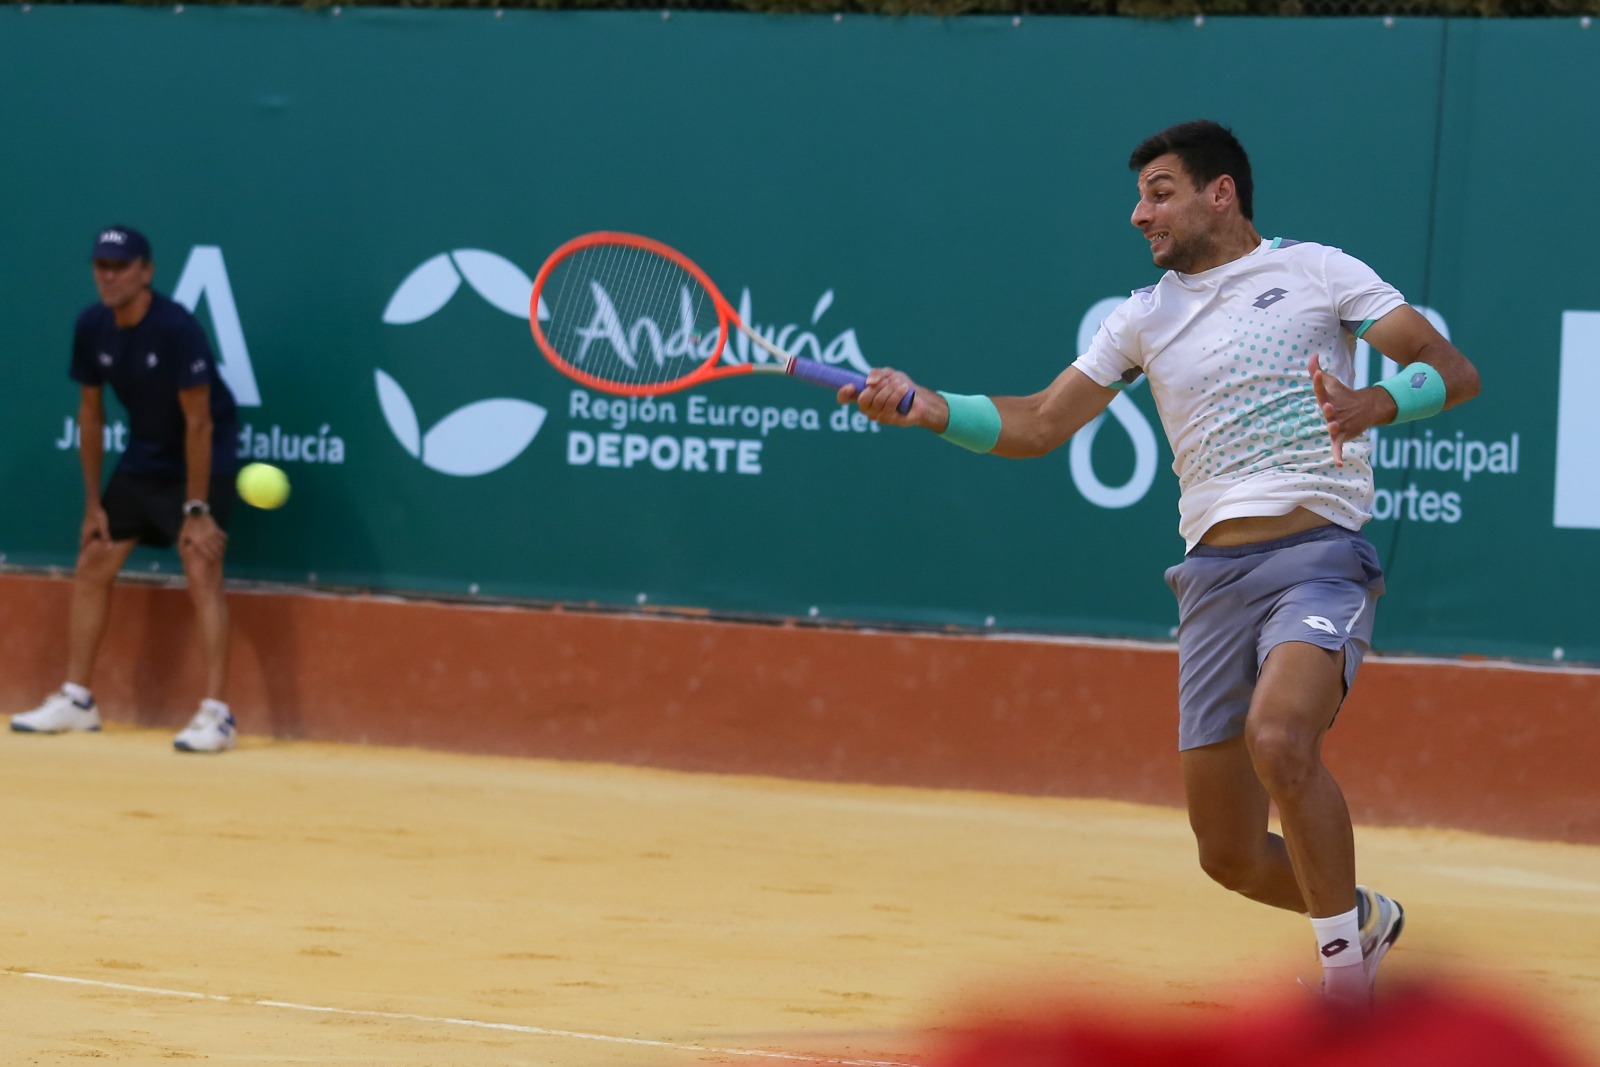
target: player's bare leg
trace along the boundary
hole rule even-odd
[[[1243,736],[1256,773],[1279,812],[1287,849],[1306,909],[1313,916],[1339,914],[1356,907],[1354,845],[1351,821],[1342,791],[1320,759],[1321,742],[1344,696],[1344,654],[1301,642],[1285,642],[1271,651],[1262,667]]]
[[[136,544],[134,539],[112,542],[93,538],[80,551],[76,565],[69,619],[69,637],[67,682],[89,689],[99,648],[108,622],[110,593],[117,576]]]
[[[1269,795],[1258,777],[1243,735],[1223,742],[1183,751],[1181,759],[1190,823],[1196,838],[1202,870],[1224,887],[1267,905],[1302,913],[1307,909],[1283,838],[1268,832]]]
[[[174,737],[174,748],[182,752],[219,753],[235,747],[236,722],[223,698],[227,681],[229,616],[223,589],[222,543],[212,540],[207,548],[188,540],[180,543],[180,553],[188,582],[190,597],[196,612],[206,666],[206,694],[190,723]]]
[[[80,548],[73,584],[68,631],[68,678],[60,691],[49,695],[39,707],[11,716],[10,725],[13,732],[41,734],[101,730],[100,714],[89,687],[97,654],[107,624],[111,588],[121,567],[134,546],[135,541],[110,542],[94,536]]]
[[[1370,1002],[1377,964],[1398,935],[1403,916],[1397,905],[1368,894],[1365,917],[1358,906],[1352,825],[1343,794],[1321,759],[1321,742],[1343,698],[1345,653],[1302,642],[1287,642],[1272,649],[1262,667],[1243,735],[1257,774],[1279,811],[1286,847],[1309,915],[1323,969],[1322,991],[1333,999],[1360,1004]],[[1392,930],[1378,931],[1381,910],[1394,919]]]
[[[228,669],[229,614],[223,588],[223,562],[221,558],[209,559],[192,545],[182,545],[180,553],[191,601],[195,609],[206,670],[205,697],[221,701],[225,699]]]

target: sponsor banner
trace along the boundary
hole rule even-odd
[[[1597,223],[1563,218],[1564,238],[1551,242],[1547,208],[1600,162],[1594,143],[1524,119],[1600,96],[1599,38],[1574,22],[1227,19],[1195,26],[1110,19],[844,19],[699,13],[245,9],[41,6],[10,11],[0,42],[0,90],[8,104],[0,282],[15,298],[0,326],[10,381],[0,401],[9,436],[0,471],[17,506],[0,511],[0,554],[8,565],[70,567],[81,508],[75,390],[66,375],[72,318],[93,296],[87,261],[92,235],[112,221],[137,226],[153,239],[157,287],[197,312],[240,406],[239,457],[284,466],[295,492],[280,512],[240,511],[229,552],[234,576],[351,588],[634,605],[865,622],[1167,638],[1176,615],[1161,573],[1182,554],[1167,439],[1142,381],[1055,455],[1025,463],[967,454],[918,431],[884,430],[814,387],[759,375],[651,397],[612,397],[577,385],[548,366],[529,336],[531,280],[548,252],[580,232],[618,228],[663,239],[702,264],[759,336],[828,365],[903,367],[927,388],[1025,395],[1056,377],[1125,294],[1157,278],[1127,217],[1135,198],[1128,151],[1156,127],[1204,113],[1233,125],[1256,161],[1256,221],[1265,234],[1337,245],[1370,263],[1481,367],[1485,393],[1467,409],[1371,434],[1377,494],[1368,530],[1390,578],[1374,637],[1380,650],[1600,662],[1600,633],[1586,592],[1600,588],[1600,441],[1586,403],[1600,388],[1600,300],[1590,259]],[[601,291],[581,343],[665,366],[712,343],[688,318],[632,321]],[[170,75],[119,86],[118,105],[139,123],[106,122],[103,95],[76,74],[83,53],[115,47]],[[1171,78],[1127,79],[1130,56],[1146,69],[1226,71],[1187,88],[1175,113]],[[1361,343],[1356,384],[1371,384],[1397,368]],[[111,458],[127,447],[127,422],[112,408],[103,442]],[[738,364],[768,357],[736,333],[721,358]],[[140,550],[133,567],[173,570],[175,556]],[[1348,152],[1348,137],[1393,151]]]

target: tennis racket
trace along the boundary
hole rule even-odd
[[[850,384],[862,390],[867,382],[862,374],[790,354],[749,328],[702,269],[677,250],[649,238],[620,232],[594,232],[569,240],[552,253],[535,277],[530,302],[530,322],[534,340],[546,358],[563,374],[598,391],[623,395],[651,395],[692,388],[717,379],[755,373],[784,374],[834,390]],[[732,328],[740,331],[772,360],[737,363],[721,361]],[[909,392],[897,408],[903,414],[909,411],[914,394]]]

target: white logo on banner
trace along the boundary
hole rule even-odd
[[[220,246],[193,246],[171,298],[195,314],[202,296],[206,301],[218,347],[218,371],[240,407],[259,407],[261,399],[238,311]]]
[[[432,470],[452,476],[467,477],[486,474],[505,466],[527,449],[543,425],[548,411],[535,403],[513,398],[493,398],[470,403],[448,414],[423,434],[414,406],[400,384],[380,368],[374,372],[378,398],[387,423],[402,447]],[[446,306],[465,279],[469,288],[493,307],[526,322],[533,284],[518,266],[493,253],[471,248],[436,255],[415,268],[398,286],[382,314],[384,324],[406,325],[424,321]],[[541,306],[541,319],[548,318]]]
[[[1069,444],[1070,469],[1075,483],[1088,502],[1103,508],[1118,509],[1138,503],[1148,492],[1156,476],[1158,448],[1155,432],[1125,390],[1117,394],[1107,409],[1074,435]],[[1135,467],[1127,482],[1119,486],[1108,486],[1100,480],[1093,467],[1092,452],[1096,437],[1108,416],[1115,420],[1128,435],[1135,452]],[[1113,297],[1100,300],[1089,308],[1081,320],[1077,338],[1077,353],[1087,352],[1092,339],[1103,320],[1126,299]],[[1133,388],[1146,380],[1141,376]]]

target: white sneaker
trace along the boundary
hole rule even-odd
[[[1369,992],[1374,988],[1379,964],[1402,933],[1404,926],[1404,910],[1397,901],[1364,886],[1357,886],[1357,891],[1367,899],[1367,911],[1366,922],[1362,924],[1360,931],[1364,971]]]
[[[236,738],[236,724],[231,712],[208,701],[203,701],[199,710],[184,729],[177,734],[173,743],[175,749],[186,752],[209,753],[222,752],[234,747]]]
[[[80,705],[63,691],[52,694],[38,708],[11,716],[11,729],[16,732],[51,734],[78,731],[100,731],[101,721],[98,709],[92,699],[87,706]]]

